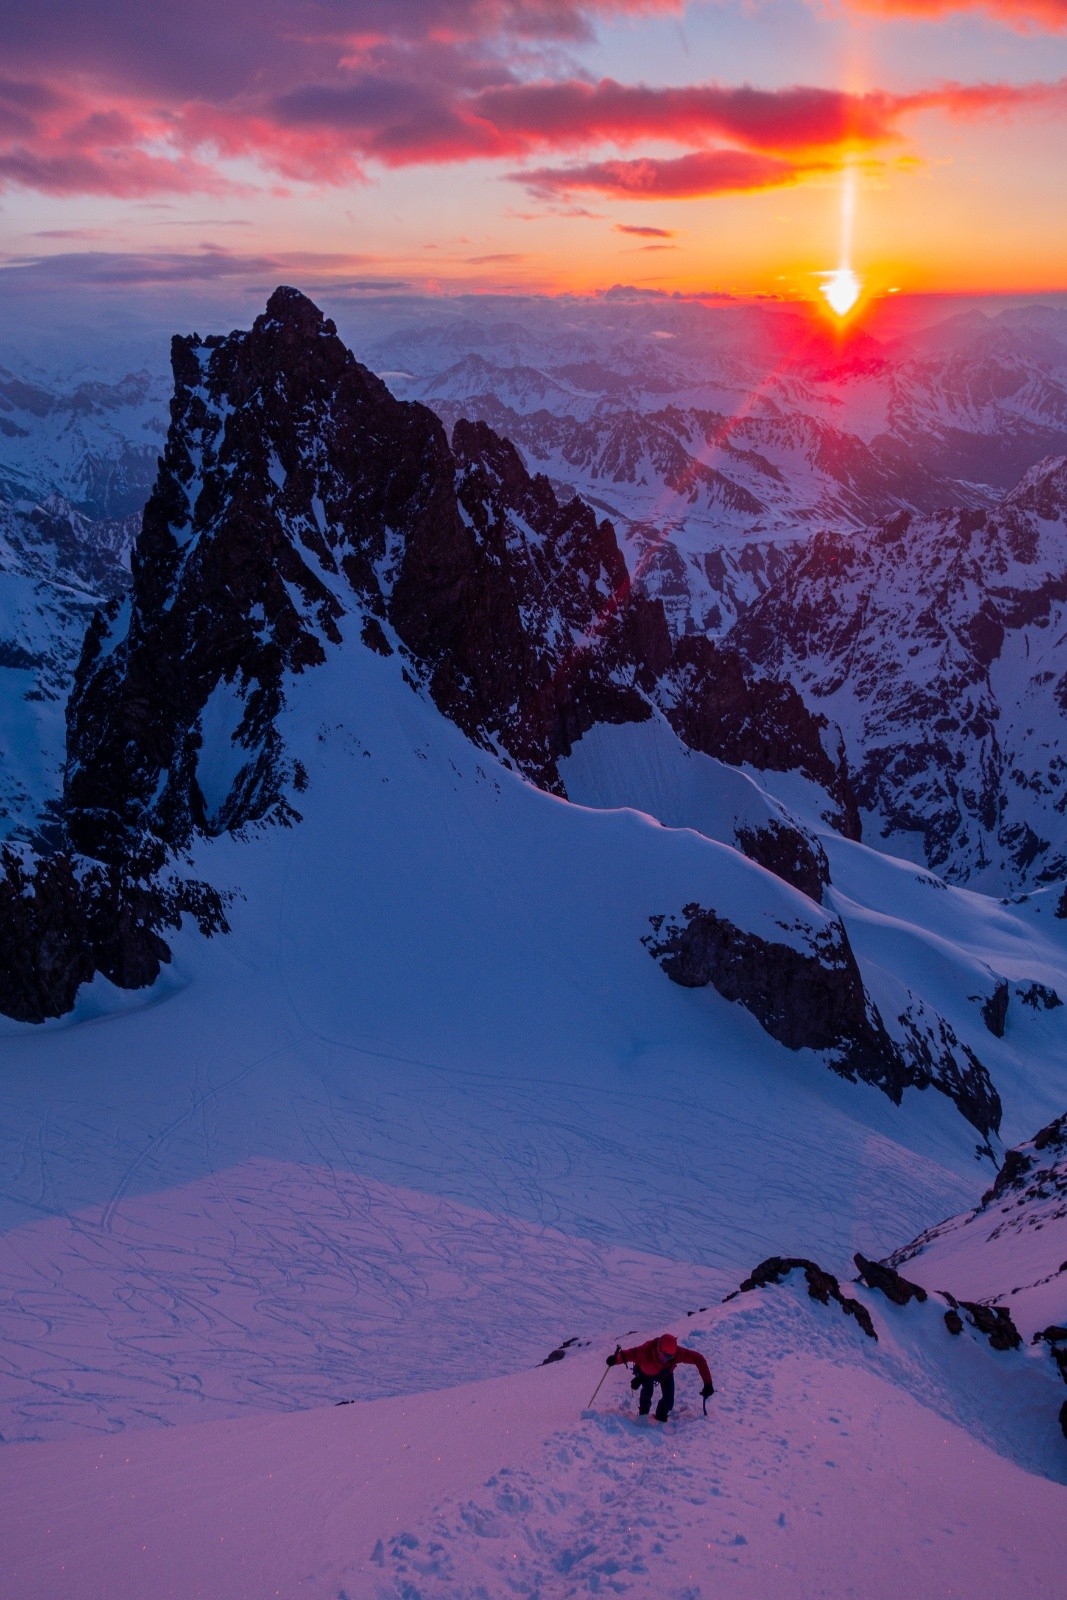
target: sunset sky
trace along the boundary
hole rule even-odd
[[[129,0],[4,0],[0,73],[0,265],[43,284],[223,282],[251,273],[314,283],[388,281],[423,289],[591,290],[618,282],[688,292],[814,296],[845,251],[869,293],[1046,291],[1067,289],[1067,0],[910,0],[841,5],[801,0],[514,0],[197,0],[147,5]],[[852,243],[842,245],[842,196],[854,187]]]

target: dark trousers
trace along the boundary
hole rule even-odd
[[[640,1380],[639,1389],[639,1414],[647,1415],[651,1408],[652,1398],[655,1385],[659,1383],[661,1390],[661,1396],[656,1408],[655,1414],[658,1420],[665,1421],[673,1408],[675,1396],[674,1374],[672,1370],[665,1370],[659,1374],[650,1376],[639,1371],[636,1375]]]

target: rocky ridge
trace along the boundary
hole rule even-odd
[[[1067,614],[1067,457],[1036,466],[995,508],[920,518],[902,514],[864,535],[818,534],[741,614],[727,636],[732,647],[788,678],[842,730],[858,802],[890,849],[917,857],[952,880],[1017,892],[1067,875],[1067,692],[1061,663]]]
[[[131,587],[97,614],[89,630],[68,709],[62,851],[42,875],[21,865],[21,885],[48,884],[48,917],[20,924],[23,937],[52,938],[68,885],[66,943],[84,953],[85,894],[69,886],[100,883],[80,862],[99,862],[107,875],[178,853],[196,836],[295,818],[303,774],[288,758],[277,725],[287,675],[320,665],[340,642],[345,617],[358,618],[364,642],[383,652],[400,651],[408,674],[466,734],[546,788],[564,791],[555,762],[593,723],[647,719],[657,704],[699,744],[820,777],[843,819],[850,811],[844,772],[824,746],[825,727],[788,687],[751,672],[708,642],[676,652],[659,603],[633,592],[613,530],[578,499],[561,504],[545,479],[530,477],[513,448],[482,424],[457,424],[451,446],[438,419],[422,406],[400,402],[344,348],[332,324],[297,290],[280,289],[248,334],[174,340],[175,393],[167,445],[133,554]],[[158,936],[176,902],[138,895],[138,956],[97,968],[151,982],[167,947]],[[40,985],[4,995],[6,1009],[29,1020],[67,1008],[70,984],[64,980],[50,1000]],[[82,957],[62,970],[86,972]]]

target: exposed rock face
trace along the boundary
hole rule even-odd
[[[371,585],[373,562],[386,560],[386,528],[410,525],[415,542],[447,491],[447,445],[427,412],[397,438],[379,413],[384,386],[353,361],[314,307],[294,292],[278,292],[250,333],[203,341],[178,338],[173,341],[175,392],[168,443],[134,556],[132,605],[94,628],[88,638],[69,712],[66,806],[72,842],[90,855],[113,856],[141,829],[178,844],[197,826],[213,831],[258,819],[280,804],[286,776],[274,719],[281,706],[283,675],[322,662],[326,644],[340,642],[341,593],[351,587],[340,567],[348,557],[352,579]],[[218,715],[235,772],[227,793],[207,795],[197,773],[207,737],[204,712],[218,690]],[[339,518],[366,536],[340,549],[331,532]],[[441,582],[447,583],[447,541],[443,541]]]
[[[960,1039],[949,1022],[924,1002],[915,998],[896,1019],[894,1031],[898,1044],[910,1063],[914,1081],[921,1086],[928,1083],[940,1088],[954,1100],[967,1120],[985,1135],[999,1130],[1002,1113],[1001,1101],[982,1062],[970,1046]]]
[[[170,952],[158,929],[177,926],[183,913],[192,915],[204,934],[226,930],[222,900],[208,886],[179,878],[158,878],[159,861],[128,862],[124,869],[88,862],[60,853],[40,857],[8,845],[0,851],[0,969],[3,974],[3,1010],[18,1021],[39,1022],[71,1010],[79,987],[99,972],[122,988],[138,988],[154,981]]]
[[[968,1322],[987,1339],[992,1349],[1000,1351],[1009,1351],[1021,1348],[1022,1339],[1007,1308],[987,1303],[958,1300],[947,1291],[940,1291],[941,1297],[949,1302],[950,1309],[944,1314],[945,1325],[951,1335],[958,1336],[963,1332],[964,1324],[961,1312],[966,1312]],[[893,1270],[882,1267],[882,1271]]]
[[[1009,1000],[1009,986],[1006,980],[1001,980],[997,984],[993,992],[982,1004],[981,1008],[983,1019],[990,1032],[999,1039],[1004,1036]]]
[[[830,883],[829,864],[824,850],[817,838],[782,822],[773,821],[761,828],[737,828],[736,844],[749,858],[800,890],[818,904],[822,903],[824,890]]]
[[[784,942],[770,943],[733,925],[715,912],[691,903],[682,909],[683,922],[668,918],[646,944],[672,981],[691,988],[712,985],[726,999],[742,1003],[772,1036],[792,1049],[808,1048],[835,1052],[837,1071],[876,1083],[899,1102],[906,1079],[902,1064],[868,1000],[844,927],[836,920],[806,932],[799,946]]]
[[[853,1257],[863,1283],[885,1294],[895,1305],[904,1306],[913,1299],[921,1303],[927,1299],[927,1291],[904,1278],[893,1269],[869,1259],[858,1252]]]
[[[1016,985],[1016,992],[1020,1001],[1035,1010],[1050,1010],[1062,1006],[1063,1002],[1056,990],[1037,982],[1031,982],[1025,985]]]
[[[808,1048],[829,1052],[829,1064],[841,1075],[873,1084],[899,1104],[905,1087],[935,1087],[955,1100],[964,1116],[985,1136],[999,1126],[1002,1105],[985,1068],[942,1019],[928,1012],[927,1024],[941,1028],[942,1052],[935,1056],[928,1046],[927,1033],[913,1023],[908,1048],[891,1038],[879,1013],[867,993],[844,927],[836,917],[789,926],[790,941],[768,940],[758,932],[736,926],[720,914],[694,903],[684,907],[680,917],[653,917],[653,933],[643,941],[671,980],[687,987],[713,986],[726,1000],[741,1002],[773,1037],[792,1049]]]
[[[993,1349],[1003,1351],[1021,1348],[1022,1340],[1007,1308],[960,1300],[959,1305],[967,1312],[972,1323],[988,1340]]]
[[[733,1299],[737,1294],[772,1285],[782,1284],[793,1271],[803,1271],[809,1295],[825,1306],[835,1302],[845,1314],[854,1317],[868,1337],[877,1340],[877,1334],[867,1308],[858,1301],[843,1294],[838,1279],[820,1267],[814,1261],[804,1258],[771,1257],[762,1262],[727,1300]]]
[[[1057,1207],[1055,1215],[1067,1215],[1067,1112],[1043,1128],[1029,1141],[1008,1151],[994,1184],[982,1197],[980,1210],[989,1209],[1011,1197],[1020,1202],[1039,1200],[1057,1200],[1062,1202],[1062,1210]]]
[[[767,771],[798,770],[824,788],[837,802],[836,828],[850,838],[860,838],[860,822],[838,733],[830,730],[825,718],[812,714],[791,683],[762,674],[736,650],[702,637],[685,636],[677,642],[659,693],[660,703],[676,731],[690,747],[738,766],[749,765]]]
[[[594,723],[641,720],[649,716],[649,699],[670,656],[670,640],[660,606],[631,595],[626,569],[612,528],[578,498],[561,506],[545,477],[530,478],[513,447],[485,425],[459,421],[453,432],[457,492],[462,518],[477,540],[471,584],[474,605],[454,620],[463,621],[446,656],[447,685],[439,678],[435,693],[437,704],[475,739],[489,733],[536,782],[562,792],[555,762]],[[465,694],[461,682],[477,686]]]

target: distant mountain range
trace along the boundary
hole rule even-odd
[[[707,635],[796,687],[809,709],[841,729],[850,777],[848,805],[875,839],[955,880],[1014,893],[1067,875],[1061,740],[1064,689],[1057,654],[1067,563],[1062,556],[1063,492],[1055,461],[1067,451],[1067,312],[1044,306],[962,314],[890,346],[858,332],[841,342],[782,308],[718,307],[621,295],[594,302],[534,302],[523,318],[441,311],[405,321],[394,315],[371,342],[370,361],[396,395],[421,399],[446,422],[486,421],[565,502],[577,492],[596,514],[610,514],[635,594],[660,602],[674,643]],[[168,381],[148,373],[62,385],[0,373],[0,510],[8,533],[0,557],[10,589],[2,635],[10,755],[0,798],[0,826],[7,834],[31,831],[42,805],[57,796],[63,739],[53,711],[68,687],[90,606],[125,584],[135,514],[149,496],[166,430]],[[40,553],[54,535],[56,559]]]

